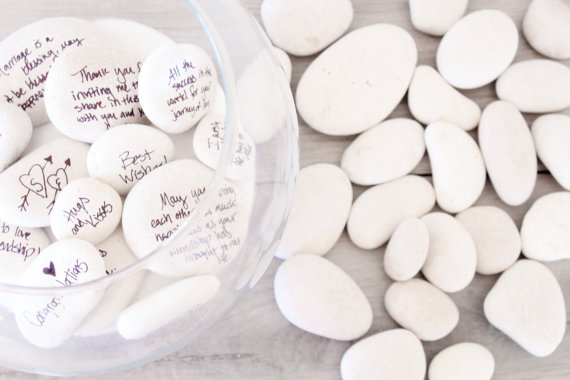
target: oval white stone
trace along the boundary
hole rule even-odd
[[[422,271],[427,280],[445,292],[456,292],[465,288],[472,280],[475,274],[477,259],[477,254],[475,244],[466,228],[454,218],[446,213],[435,212],[425,215],[422,219],[429,232],[429,250]]]
[[[319,52],[346,32],[353,20],[353,8],[350,0],[264,0],[261,5],[261,17],[267,33],[275,45],[294,55],[305,56]]]
[[[18,158],[26,148],[31,139],[33,127],[30,119],[27,114],[16,106],[0,101],[0,173]]]
[[[393,329],[378,333],[361,340],[350,347],[343,355],[340,367],[343,380],[382,379],[390,379],[423,380],[426,372],[426,359],[424,350],[420,341],[414,334],[404,329]]]
[[[50,240],[46,234],[42,229],[25,228],[10,224],[5,222],[0,219],[0,283],[17,284],[23,274],[29,266],[38,256],[42,251],[46,247],[50,244]]]
[[[292,71],[292,65],[291,60],[286,52],[281,49],[277,47],[273,47],[273,52],[277,58],[282,67],[288,82],[291,83]]]
[[[275,251],[275,256],[285,259],[299,252],[309,253],[319,255],[324,255],[334,246],[345,227],[352,203],[352,187],[345,173],[337,165],[327,164],[316,164],[304,168],[299,172],[292,206],[279,248]]]
[[[137,124],[128,124],[115,127],[107,131],[97,138],[89,150],[87,157],[87,167],[90,175],[110,185],[120,194],[127,194],[138,181],[153,170],[169,162],[174,157],[174,144],[168,135],[155,128]]]
[[[436,121],[443,121],[456,125],[464,130],[470,130],[476,127],[479,122],[481,111],[479,106],[473,101],[462,94],[446,82],[436,70],[429,66],[422,65],[417,67],[412,78],[408,92],[408,105],[411,112],[415,119],[425,124],[429,124]]]
[[[216,277],[206,275],[193,277],[181,280],[163,288],[136,302],[121,313],[117,321],[117,330],[122,337],[129,340],[140,339],[158,330],[178,318],[190,313],[195,312],[203,305],[210,301],[217,293],[221,282]]]
[[[531,260],[520,260],[503,273],[486,297],[484,304],[484,312],[486,317],[492,325],[503,332],[531,354],[540,357],[548,356],[558,347],[564,336],[566,325],[566,312],[563,294],[556,278],[546,266]]]
[[[430,380],[491,380],[494,372],[495,362],[493,355],[486,347],[475,343],[463,342],[448,347],[441,351],[433,358],[429,368],[428,376]]]
[[[216,98],[217,90],[217,77],[216,68],[213,62],[206,52],[198,46],[190,44],[165,45],[157,49],[145,60],[140,72],[139,87],[139,93],[141,105],[147,117],[158,127],[168,133],[181,133],[195,126],[198,122],[211,108]]]
[[[96,289],[68,295],[50,295],[20,296],[15,307],[15,317],[20,331],[29,342],[38,347],[45,348],[51,348],[59,346],[72,336],[83,320],[98,303],[103,293],[103,289]],[[105,276],[105,266],[96,248],[84,241],[76,239],[68,239],[56,242],[45,249],[37,259],[33,261],[24,274],[20,282],[21,286],[48,287],[68,287],[91,281]]]
[[[475,243],[477,256],[477,264],[476,269],[477,273],[488,275],[495,274],[502,272],[511,266],[518,258],[521,252],[521,240],[519,232],[513,220],[505,211],[493,206],[478,206],[467,209],[456,215],[456,219],[466,228]]]
[[[72,51],[57,60],[52,67],[46,84],[45,95],[45,104],[50,120],[64,135],[77,140],[91,143],[106,130],[117,125],[142,122],[145,116],[140,107],[138,93],[138,81],[141,62],[123,50],[110,50],[105,46],[92,46],[79,50]]]
[[[71,182],[62,190],[57,199],[50,215],[50,223],[52,232],[57,239],[76,238],[87,241],[92,244],[98,244],[109,237],[120,223],[122,211],[122,201],[120,195],[110,186],[105,183],[93,178],[81,178]]]
[[[465,131],[454,125],[444,122],[435,122],[427,126],[425,133],[426,146],[432,170],[433,179],[438,205],[447,212],[454,213],[461,211],[469,207],[478,199],[482,192],[486,181],[486,173],[483,158],[477,144]]]
[[[418,273],[424,264],[428,253],[429,245],[429,232],[425,224],[420,219],[414,218],[403,220],[394,231],[386,248],[384,258],[384,268],[388,276],[396,281],[405,281],[410,279]]]
[[[311,254],[296,254],[281,264],[277,271],[274,281],[275,298],[280,311],[287,320],[299,328],[313,334],[336,340],[352,340],[357,339],[366,333],[371,327],[373,315],[370,303],[356,282],[345,272],[333,263],[319,256]]]
[[[570,258],[570,220],[570,192],[557,192],[545,195],[535,201],[524,217],[521,228],[522,251],[525,256],[531,259],[542,261],[552,261]]]
[[[413,119],[398,118],[385,121],[361,134],[346,149],[342,157],[341,166],[353,183],[361,185],[376,185],[406,175],[414,169],[425,154],[424,133],[422,126]]]
[[[464,17],[451,27],[442,39],[438,48],[436,59],[438,71],[454,87],[464,89],[471,89],[481,87],[492,82],[509,66],[515,56],[518,46],[518,30],[512,19],[502,12],[497,10],[486,9],[473,12]]]
[[[467,9],[468,4],[468,0],[410,0],[409,2],[411,19],[413,26],[418,30],[425,33],[436,36],[441,36],[447,32],[464,14]]]
[[[385,119],[393,111],[405,94],[417,62],[417,50],[413,38],[402,28],[388,24],[374,24],[356,30],[345,36],[319,55],[306,70],[299,81],[296,94],[296,104],[300,115],[311,127],[320,132],[331,135],[350,135],[360,133]]]
[[[566,59],[570,58],[570,6],[562,0],[534,0],[529,6],[523,20],[522,28],[524,35],[531,46],[540,53],[548,57],[556,59]]]
[[[410,175],[394,180],[387,183],[375,186],[363,192],[354,202],[348,218],[347,229],[351,241],[360,248],[369,249],[377,248],[387,242],[395,229],[401,222],[410,217],[420,217],[430,211],[435,203],[435,196],[434,189],[428,181],[422,177]]]
[[[49,216],[58,195],[69,182],[75,179],[87,176],[86,159],[89,146],[85,144],[65,138],[59,138],[41,146],[24,157],[0,174],[0,218],[12,224],[27,227],[43,227],[49,225]]]
[[[570,151],[568,148],[570,145],[570,116],[559,114],[553,114],[549,115],[544,115],[536,119],[532,125],[531,131],[533,138],[535,147],[539,158],[559,184],[567,190],[570,190]]]
[[[388,288],[384,299],[386,308],[389,315],[401,326],[411,331],[420,339],[424,341],[431,341],[440,339],[446,336],[454,329],[458,322],[459,318],[459,312],[455,304],[452,299],[440,290],[426,281],[419,279],[413,279],[403,282],[395,282]]]
[[[544,59],[535,59],[514,63],[497,79],[496,90],[499,99],[511,102],[522,112],[541,113],[560,111],[570,106],[570,68],[558,62]]]
[[[483,112],[478,130],[479,143],[489,177],[498,196],[508,205],[515,206],[522,204],[530,197],[535,186],[537,175],[537,159],[531,133],[521,113],[511,103],[504,101],[495,101],[488,105]]]

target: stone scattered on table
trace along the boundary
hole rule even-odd
[[[452,345],[439,352],[432,360],[430,364],[428,374],[429,380],[491,380],[495,367],[495,362],[493,354],[485,347],[476,343],[465,342]]]
[[[562,0],[534,0],[529,6],[523,20],[522,29],[525,37],[531,46],[540,53],[548,57],[555,59],[566,59],[570,58],[570,6]]]
[[[561,114],[552,114],[548,115],[544,115],[536,119],[532,125],[531,131],[538,157],[558,183],[567,190],[570,190],[570,149],[567,148],[570,146],[570,116]]]
[[[467,0],[410,0],[409,2],[411,19],[413,26],[421,32],[435,36],[442,36],[465,14],[469,1]]]
[[[384,268],[388,276],[396,281],[406,281],[418,274],[425,262],[428,253],[429,245],[429,232],[424,222],[416,218],[411,218],[403,221],[394,231],[386,247],[384,258]]]

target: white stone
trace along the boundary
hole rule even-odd
[[[443,37],[438,48],[436,59],[438,71],[454,87],[464,89],[471,89],[481,87],[492,82],[509,66],[515,56],[518,46],[518,30],[512,19],[501,11],[488,9],[473,12],[464,17],[451,27]]]
[[[137,124],[128,124],[115,127],[107,131],[97,138],[89,150],[87,158],[87,167],[90,175],[110,185],[120,194],[127,194],[138,181],[153,170],[171,161],[174,155],[174,145],[169,136],[156,128]]]
[[[0,98],[8,101],[24,110],[31,119],[34,126],[38,126],[48,122],[43,96],[45,88],[47,76],[53,63],[69,52],[82,49],[90,45],[99,39],[99,30],[91,23],[80,19],[59,17],[44,19],[25,26],[11,34],[0,42]]]
[[[174,239],[172,243],[155,253],[153,259],[148,261],[148,268],[160,274],[170,276],[185,276],[214,273],[233,260],[241,248],[247,234],[250,208],[249,200],[240,187],[225,180],[210,194],[211,198],[204,198],[214,174],[211,170],[195,160],[175,160],[151,172],[135,185],[128,195],[124,203],[122,225],[128,245],[137,257],[142,258],[159,248],[171,238],[195,210],[198,204],[204,199],[209,203],[202,211],[198,224],[191,225]]]
[[[478,129],[478,135],[479,143],[489,177],[497,194],[503,202],[511,206],[516,206],[525,202],[533,192],[537,176],[537,158],[531,133],[521,113],[511,103],[504,101],[494,101],[484,109]]]
[[[522,29],[525,37],[531,46],[540,53],[548,57],[556,59],[566,59],[570,58],[570,6],[562,0],[534,0],[529,6],[523,20]]]
[[[108,238],[115,230],[120,223],[122,212],[122,201],[120,196],[112,187],[96,178],[79,178],[71,182],[62,190],[57,199],[50,215],[50,223],[53,234],[59,240],[67,238],[76,238],[87,241],[92,244],[97,244]]]
[[[408,92],[408,106],[414,118],[426,125],[436,121],[443,121],[456,125],[464,130],[470,130],[474,128],[478,125],[481,113],[480,107],[473,101],[465,96],[446,82],[436,70],[429,66],[422,65],[417,67],[412,78]]]
[[[512,218],[504,211],[499,208],[492,206],[478,206],[467,209],[456,215],[456,219],[467,229],[475,244],[477,255],[477,260],[476,271],[481,274],[488,275],[501,273],[515,263],[521,252],[521,240],[519,232]]]
[[[570,116],[559,114],[553,114],[549,115],[544,115],[536,119],[532,125],[531,131],[533,138],[536,151],[539,158],[559,184],[567,190],[570,190],[570,151],[568,148],[570,145]]]
[[[494,372],[495,362],[493,355],[487,348],[479,344],[468,342],[463,342],[452,345],[439,352],[431,361],[428,374],[429,380],[491,380]]]
[[[353,8],[350,0],[264,0],[261,5],[261,17],[267,33],[274,44],[292,55],[305,56],[319,52],[345,33],[353,20]]]
[[[409,2],[411,19],[413,26],[418,30],[425,33],[436,36],[442,36],[464,15],[468,5],[469,0],[410,0]]]
[[[292,207],[289,215],[279,248],[275,251],[275,256],[285,259],[299,252],[324,255],[334,246],[343,231],[346,224],[352,203],[352,187],[346,175],[337,165],[324,164],[315,164],[304,168],[298,173]]]
[[[103,293],[103,288],[95,287],[78,293],[26,296],[21,296],[15,306],[15,318],[20,331],[31,344],[43,348],[53,348],[62,344],[70,338],[82,321],[99,302]],[[97,249],[87,242],[76,239],[68,239],[56,242],[45,249],[37,259],[33,261],[24,274],[19,284],[23,286],[46,287],[70,287],[92,281],[105,276],[105,267]]]
[[[389,24],[374,24],[356,30],[346,35],[318,56],[309,66],[303,74],[299,82],[296,93],[296,103],[299,114],[309,126],[322,133],[330,135],[352,135],[365,131],[385,119],[395,108],[405,95],[417,62],[417,49],[414,41],[408,32],[397,26]]]
[[[198,313],[201,307],[215,297],[221,283],[216,277],[206,275],[193,277],[181,280],[161,289],[150,295],[136,302],[121,313],[117,321],[117,330],[122,337],[128,340],[140,339],[159,330],[177,319],[193,313]]]
[[[511,102],[522,112],[537,113],[558,112],[570,106],[570,68],[559,62],[543,59],[533,59],[515,63],[506,70],[499,78],[496,83],[496,91],[499,99]]]
[[[46,83],[45,94],[45,104],[50,121],[65,135],[76,140],[91,143],[106,130],[118,125],[130,123],[138,123],[144,121],[144,114],[139,103],[138,88],[138,83],[141,61],[124,50],[110,49],[106,46],[90,45],[89,48],[71,51],[56,61],[51,69]]]
[[[557,280],[550,270],[542,264],[531,260],[521,260],[503,273],[486,297],[484,303],[484,312],[486,317],[492,325],[503,332],[531,354],[540,357],[548,356],[557,348],[564,336],[566,325],[566,311],[563,294]]]
[[[386,182],[403,176],[411,172],[421,160],[425,153],[424,134],[423,127],[413,119],[398,118],[385,121],[359,135],[347,148],[342,157],[341,166],[353,183],[360,185],[374,185]]]
[[[416,275],[421,269],[427,257],[429,246],[429,232],[424,222],[416,218],[412,218],[402,221],[394,231],[386,248],[384,258],[384,268],[388,276],[396,281],[405,281],[410,279]]]
[[[426,372],[426,356],[420,340],[412,333],[404,329],[392,329],[375,334],[359,341],[350,347],[344,354],[341,361],[341,374],[343,380],[362,380],[373,379],[396,380],[402,379],[411,380],[423,380]]]
[[[291,323],[301,329],[311,333],[331,339],[344,341],[358,339],[370,329],[373,318],[372,308],[368,300],[356,282],[343,270],[331,262],[319,256],[310,254],[296,254],[281,264],[276,273],[274,281],[275,300],[283,316]]]
[[[196,45],[189,44],[166,45],[157,49],[145,60],[140,71],[139,90],[140,103],[146,115],[152,123],[167,133],[181,133],[195,126],[199,121],[211,108],[216,98],[218,81],[215,64],[205,51]]]
[[[155,49],[165,45],[172,45],[176,42],[164,34],[148,26],[128,19],[112,18],[106,18],[93,21],[94,24],[108,41],[112,41],[112,48],[124,50],[136,56],[143,62]]]
[[[0,218],[12,224],[24,227],[43,227],[49,225],[49,216],[58,195],[69,182],[75,179],[87,176],[86,159],[89,146],[85,144],[65,138],[60,138],[43,145],[19,160],[0,175]]]
[[[439,212],[435,212],[425,215],[422,219],[429,232],[429,250],[422,271],[427,280],[442,290],[450,293],[459,291],[467,287],[475,275],[477,260],[476,246],[470,234],[462,224],[450,215]]]
[[[287,53],[281,49],[277,47],[273,47],[272,49],[280,64],[283,69],[284,72],[288,82],[291,83],[292,71],[292,65],[291,60]]]
[[[386,243],[398,225],[407,218],[414,217],[421,217],[432,209],[435,203],[435,193],[431,184],[422,177],[411,175],[375,186],[363,192],[354,202],[348,218],[347,229],[351,241],[360,248],[369,249],[374,249]]]
[[[133,298],[139,289],[141,282],[144,276],[144,272],[133,273],[122,279],[112,283],[106,289],[101,301],[98,305],[88,316],[74,335],[85,337],[101,335],[114,331],[116,328],[116,321],[120,313],[129,306]],[[127,245],[122,229],[120,227],[107,239],[96,246],[104,262],[107,275],[113,274],[133,264],[138,260]]]
[[[42,229],[25,228],[10,224],[0,220],[0,283],[17,284],[23,274],[29,266],[38,256],[42,251],[46,247],[50,244],[50,240],[46,234]]]
[[[223,150],[226,137],[226,115],[210,112],[201,120],[196,128],[193,138],[193,149],[198,159],[204,164],[210,168],[215,170]],[[252,178],[255,172],[255,144],[246,132],[240,128],[237,127],[235,144],[231,148],[232,153],[230,158],[229,165],[224,173],[225,177],[236,180],[244,180]]]
[[[438,205],[447,212],[454,213],[461,211],[469,207],[478,199],[482,192],[485,184],[486,178],[485,164],[477,143],[467,133],[457,126],[444,122],[433,122],[425,129],[425,142],[431,166],[434,186]]]
[[[531,259],[542,261],[552,261],[566,259],[570,258],[570,192],[557,192],[545,195],[535,201],[524,217],[521,228],[522,251],[525,256]]]
[[[400,325],[414,333],[420,339],[424,341],[432,341],[440,339],[448,335],[456,326],[459,319],[459,312],[455,304],[451,298],[440,290],[426,281],[419,279],[412,279],[405,282],[394,282],[388,289],[385,295],[384,302],[389,315]]]
[[[14,105],[0,101],[0,173],[18,158],[24,151],[31,139],[33,127],[30,119],[26,113]]]

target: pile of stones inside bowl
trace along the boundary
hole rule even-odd
[[[425,379],[427,367],[422,343],[452,337],[462,312],[449,294],[468,290],[476,276],[498,276],[480,306],[488,322],[531,354],[540,357],[553,354],[565,336],[567,317],[563,291],[554,273],[542,262],[558,262],[570,259],[570,67],[570,7],[566,0],[535,0],[530,2],[521,27],[525,38],[545,58],[514,61],[519,45],[519,31],[511,16],[494,9],[468,11],[468,0],[409,0],[409,6],[395,7],[390,11],[405,10],[401,17],[419,31],[439,38],[436,52],[418,44],[403,27],[385,23],[368,25],[348,32],[353,14],[350,1],[263,0],[260,13],[268,35],[277,46],[298,57],[317,54],[300,77],[296,92],[296,104],[300,117],[314,130],[330,136],[356,136],[343,153],[339,166],[320,162],[303,168],[298,178],[293,208],[277,256],[283,259],[274,279],[275,300],[285,318],[300,329],[334,340],[355,341],[342,358],[340,367],[343,379]],[[386,244],[382,267],[391,282],[382,298],[385,308],[376,316],[365,293],[343,269],[323,256],[332,250],[345,228],[352,243],[362,250],[376,250]],[[491,379],[494,371],[493,353],[477,343],[456,341],[431,360],[428,379]],[[478,89],[493,83],[498,100],[487,100],[483,109],[460,90]],[[374,318],[384,318],[384,310],[402,329],[370,331]],[[389,118],[403,99],[413,118]],[[345,244],[335,250],[349,255],[352,271],[363,251],[345,252]],[[436,65],[418,65],[418,49],[428,58],[436,56]],[[529,127],[522,113],[540,114]],[[524,215],[520,232],[510,215]],[[424,176],[410,174],[421,164]],[[539,177],[537,156],[544,166]],[[353,200],[353,183],[360,191]],[[480,199],[489,177],[485,199]],[[373,287],[383,280],[371,281]]]
[[[44,19],[19,29],[0,42],[0,283],[25,287],[71,287],[108,276],[131,265],[163,245],[194,212],[205,195],[224,145],[225,119],[225,102],[214,63],[205,50],[193,44],[177,44],[157,31],[129,20],[106,19],[90,22],[73,18]],[[245,239],[248,215],[247,198],[233,180],[222,178],[198,225],[186,234],[184,244],[171,249],[159,260],[149,261],[147,267],[152,273],[169,279],[159,295],[141,288],[141,273],[126,276],[123,281],[108,288],[65,295],[11,297],[2,293],[0,307],[12,312],[22,335],[35,346],[49,348],[59,346],[75,334],[79,336],[94,336],[117,330],[126,339],[141,338],[213,297],[220,288],[216,273],[234,259]],[[229,162],[228,175],[236,179],[253,175],[255,146],[244,130],[240,132]],[[160,303],[177,299],[177,305]]]

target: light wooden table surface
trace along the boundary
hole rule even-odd
[[[273,298],[273,278],[280,262],[275,258],[264,276],[248,297],[209,333],[181,351],[138,368],[101,377],[107,379],[251,379],[340,379],[339,360],[352,343],[332,341],[303,332],[290,324],[281,315]],[[449,336],[438,341],[425,343],[424,347],[429,361],[440,350],[454,343],[468,341],[481,343],[491,350],[496,360],[495,379],[507,380],[542,379],[570,379],[570,331],[553,355],[541,359],[533,357],[487,322],[482,311],[484,297],[498,277],[478,275],[466,290],[450,295],[460,309],[460,323]],[[344,233],[338,243],[326,257],[346,270],[363,289],[373,307],[374,321],[368,335],[396,327],[395,323],[387,314],[383,305],[383,295],[391,282],[386,276],[382,267],[383,248],[367,251],[356,248]],[[410,22],[407,0],[353,0],[355,15],[351,30],[370,24],[385,22],[400,25],[413,35],[419,50],[419,64],[435,65],[435,53],[439,39],[415,31]],[[312,130],[300,120],[301,167],[320,162],[339,163],[343,151],[352,138],[324,136]],[[542,195],[560,189],[550,176],[541,171],[535,191],[530,201],[519,207],[506,207],[497,197],[489,182],[477,204],[501,206],[512,216],[518,226],[533,200]],[[529,0],[471,0],[468,11],[487,8],[501,9],[511,16],[519,27]],[[565,295],[566,305],[570,306],[570,260],[547,264],[558,279]],[[464,92],[483,107],[496,98],[493,85]],[[312,58],[293,58],[293,92],[302,73]],[[519,51],[514,61],[538,57],[521,35]],[[40,377],[0,368],[0,379],[39,379]],[[241,0],[259,21],[260,0]],[[390,117],[411,117],[407,105],[401,104]],[[429,177],[429,165],[425,159],[414,171]],[[530,124],[537,115],[524,115]],[[363,189],[355,187],[355,198]],[[570,66],[570,61],[563,62]]]

